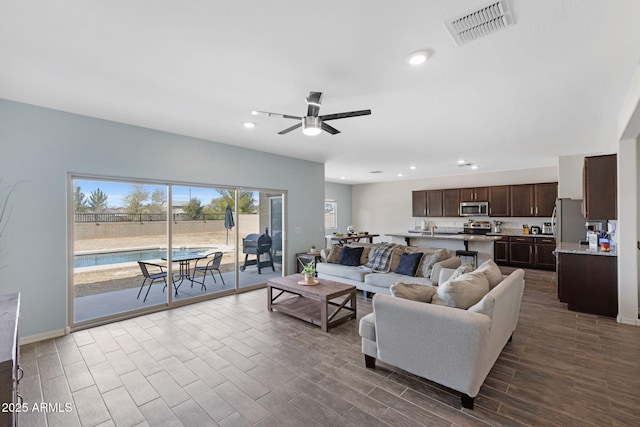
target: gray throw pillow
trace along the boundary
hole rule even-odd
[[[473,271],[473,266],[469,264],[465,264],[460,266],[459,266],[449,278],[448,280],[452,280],[457,278],[464,274],[469,273]]]
[[[418,284],[407,284],[399,282],[391,286],[390,289],[393,296],[406,299],[427,303],[431,302],[432,298],[436,293],[436,288],[428,285]]]
[[[456,279],[447,281],[439,286],[438,286],[436,295],[433,296],[432,303],[438,305],[443,305],[463,309],[465,310],[479,302],[489,291],[489,284],[487,279],[483,273],[476,271],[464,274]]]
[[[424,254],[421,261],[416,274],[417,277],[423,277],[430,278],[433,266],[438,262],[442,261],[448,258],[450,253],[445,249],[440,249],[431,254]]]

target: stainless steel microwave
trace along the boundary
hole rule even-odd
[[[488,202],[461,202],[460,205],[460,216],[488,216],[489,214]]]

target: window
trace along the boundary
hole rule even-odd
[[[325,229],[337,229],[337,201],[327,200],[325,202]]]

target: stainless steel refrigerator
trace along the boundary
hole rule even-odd
[[[556,200],[556,206],[552,220],[552,224],[557,244],[561,242],[576,243],[586,238],[586,231],[585,224],[586,220],[582,212],[582,200],[576,200],[563,198]]]

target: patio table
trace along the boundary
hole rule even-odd
[[[189,252],[178,254],[172,257],[172,262],[179,262],[179,275],[180,279],[178,283],[174,281],[175,295],[178,296],[178,290],[185,278],[193,283],[193,279],[190,274],[190,262],[193,260],[197,260],[207,258],[207,255],[197,253]],[[166,262],[168,257],[164,256],[160,258]]]

